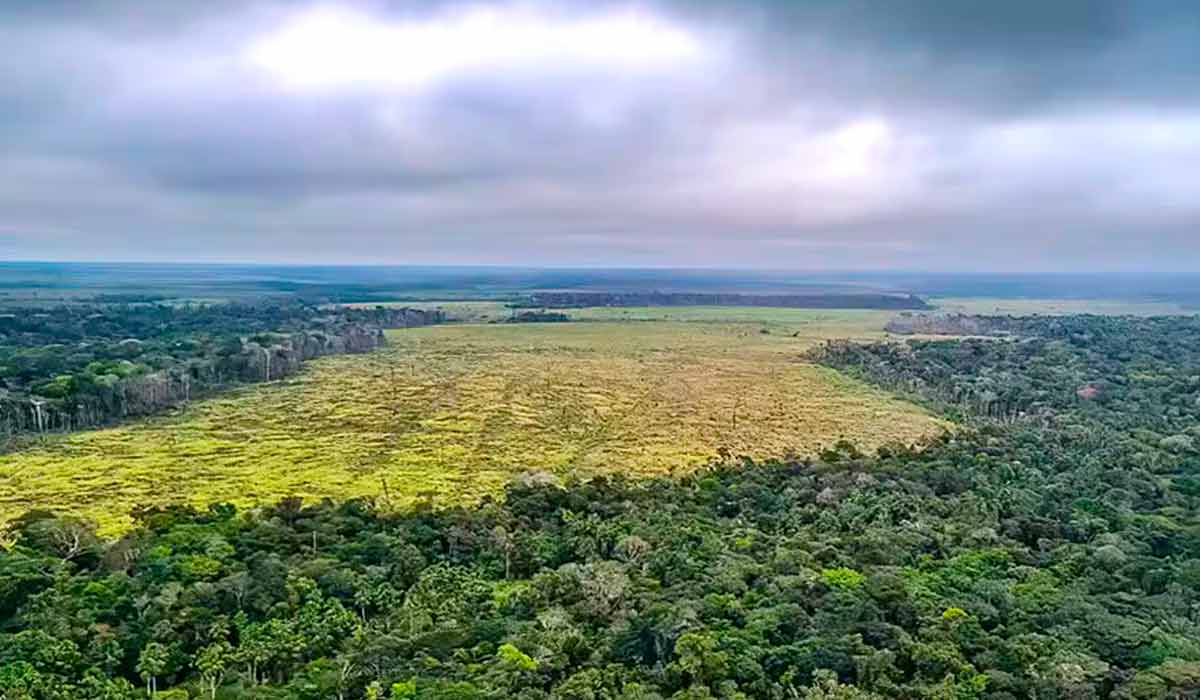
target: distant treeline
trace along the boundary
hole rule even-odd
[[[663,306],[740,306],[785,308],[923,310],[932,308],[922,299],[913,295],[898,295],[878,293],[844,294],[840,293],[767,295],[726,293],[641,292],[539,292],[517,300],[513,305],[519,308],[576,308],[601,306],[618,307]]]
[[[0,440],[18,434],[77,429],[155,413],[232,384],[280,379],[297,371],[303,362],[322,355],[369,351],[384,343],[383,329],[428,325],[443,321],[442,311],[391,308],[323,310],[302,304],[231,304],[180,306],[140,304],[136,305],[67,306],[51,309],[21,309],[0,316]]]
[[[1164,440],[1190,441],[1200,436],[1200,352],[1194,342],[1200,337],[1200,317],[1143,318],[1079,315],[1056,317],[950,316],[918,321],[913,332],[974,336],[1011,335],[1012,343],[984,337],[970,337],[959,340],[912,340],[903,344],[888,342],[865,344],[833,340],[810,354],[814,360],[855,374],[872,383],[931,402],[944,412],[964,411],[978,417],[1045,424],[1059,422],[1064,412],[1102,409],[1108,422],[1122,429],[1136,430],[1138,438],[1156,444]]]
[[[1042,315],[1034,316],[985,315],[945,313],[923,314],[901,313],[886,324],[885,328],[888,332],[903,335],[989,336],[994,337],[1052,337],[1063,338],[1075,343],[1085,342],[1091,337],[1095,329],[1111,327],[1113,317],[1087,314],[1067,316]],[[1138,324],[1137,319],[1121,321],[1126,324]]]
[[[570,317],[565,313],[544,311],[525,311],[516,313],[502,321],[505,323],[560,323],[570,321]]]

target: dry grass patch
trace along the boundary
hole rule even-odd
[[[97,520],[110,535],[129,525],[129,509],[141,504],[234,502],[246,506],[293,494],[308,498],[373,496],[399,507],[427,495],[442,503],[470,501],[499,492],[514,475],[530,469],[582,475],[611,472],[648,476],[693,468],[712,458],[720,448],[758,457],[811,453],[843,437],[870,449],[893,439],[909,443],[944,427],[922,409],[799,359],[802,350],[827,337],[878,337],[881,318],[808,312],[755,320],[641,321],[556,324],[440,326],[391,333],[391,346],[370,355],[324,358],[293,380],[241,389],[220,398],[199,402],[178,413],[119,428],[48,438],[44,445],[0,457],[0,520],[38,506],[75,512]]]

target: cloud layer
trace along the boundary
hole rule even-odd
[[[112,0],[92,3],[47,1],[0,7],[0,40],[8,54],[0,75],[0,257],[33,259],[731,266],[1006,270],[1196,269],[1200,254],[1200,4],[1162,0],[954,3],[919,0],[882,7],[867,1],[493,2],[155,3]]]

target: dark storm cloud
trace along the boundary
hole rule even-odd
[[[1197,103],[1200,94],[1195,88],[1200,76],[1200,6],[1189,0],[1014,0],[1010,2],[952,2],[920,0],[886,4],[864,0],[783,0],[760,4],[753,18],[765,54],[778,66],[787,66],[785,77],[813,80],[805,65],[819,67],[821,86],[848,96],[880,96],[907,105],[930,99],[957,109],[1022,110],[1035,103],[1064,98],[1145,99]],[[735,22],[747,4],[715,0],[701,3],[679,2],[677,8],[705,8],[708,15]]]
[[[144,2],[111,1],[0,4],[0,40],[11,58],[0,65],[0,242],[7,257],[331,261],[1016,268],[1187,267],[1200,245],[1200,9],[1192,2],[1089,0],[987,3],[837,1],[451,2]]]

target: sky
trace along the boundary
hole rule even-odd
[[[1200,270],[1200,2],[1192,0],[1011,0],[985,3],[942,0],[630,0],[480,0],[473,2],[182,0],[41,0],[0,4],[0,260],[159,261],[966,270],[1003,271]]]

